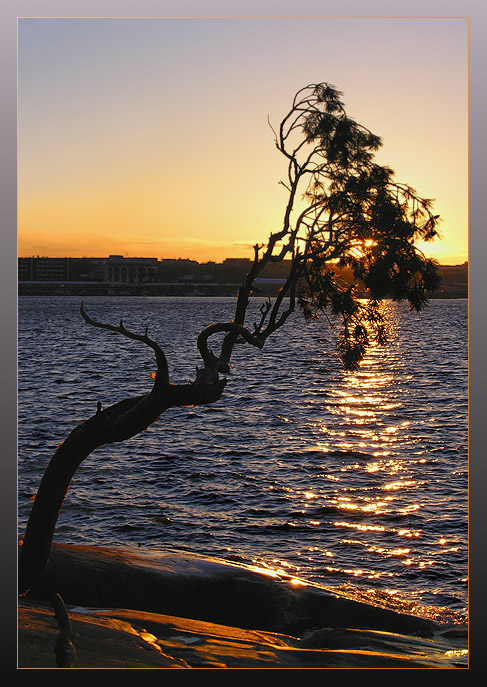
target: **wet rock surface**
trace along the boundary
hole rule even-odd
[[[254,668],[362,667],[443,668],[465,667],[466,631],[464,627],[443,627],[429,620],[347,599],[311,586],[294,586],[289,580],[272,577],[243,567],[204,557],[173,553],[151,554],[125,549],[56,545],[41,582],[19,601],[19,667],[56,667],[53,648],[59,631],[48,598],[55,591],[61,595],[69,612],[75,638],[76,660],[73,667]]]

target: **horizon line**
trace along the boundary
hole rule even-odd
[[[244,257],[229,257],[223,258],[222,262],[218,262],[213,259],[202,261],[187,257],[173,257],[141,256],[143,255],[131,256],[111,253],[107,255],[85,256],[76,256],[66,255],[62,256],[40,255],[18,255],[16,259],[57,259],[61,260],[66,259],[72,259],[76,260],[81,259],[107,259],[111,257],[130,259],[157,260],[158,262],[166,260],[175,261],[187,261],[194,262],[198,264],[207,264],[211,263],[218,264],[222,264],[226,261],[240,261],[253,262],[252,258]],[[468,259],[461,262],[453,263],[442,263],[436,258],[432,258],[441,266],[461,266],[468,265]],[[280,262],[286,262],[285,258]]]

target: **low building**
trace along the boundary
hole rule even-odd
[[[138,258],[136,257],[130,258],[119,255],[110,255],[106,263],[106,280],[110,282],[121,282],[127,284],[134,284],[153,283],[157,281],[158,262],[157,258]]]
[[[18,258],[18,277],[19,281],[41,281],[56,282],[69,280],[71,278],[70,271],[70,258],[31,257]]]

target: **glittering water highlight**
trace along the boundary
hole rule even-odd
[[[174,548],[246,563],[344,591],[353,597],[414,610],[418,604],[433,609],[433,614],[467,613],[467,300],[433,300],[423,314],[410,313],[404,304],[385,303],[391,322],[388,346],[372,348],[357,373],[343,373],[336,357],[334,334],[327,322],[304,323],[299,314],[259,351],[248,346],[237,346],[225,394],[219,402],[205,407],[168,410],[153,427],[130,441],[97,449],[77,471],[59,519],[55,540],[66,543],[137,544],[153,550]],[[79,314],[78,297],[25,297],[19,299],[19,529],[22,533],[40,477],[56,447],[75,425],[94,413],[98,399],[105,406],[151,388],[152,352],[137,342],[86,326]],[[151,336],[165,348],[173,382],[188,382],[199,362],[195,344],[197,333],[209,323],[232,317],[233,299],[89,297],[84,301],[88,312],[97,319],[117,323],[122,315],[127,327],[142,332],[147,325]],[[251,304],[257,312],[260,300]]]

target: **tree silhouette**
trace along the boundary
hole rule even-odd
[[[254,260],[237,295],[234,318],[230,321],[211,324],[198,335],[196,344],[203,362],[191,384],[175,384],[170,381],[165,353],[148,335],[130,332],[122,321],[116,325],[96,321],[80,306],[81,315],[89,326],[113,331],[146,345],[154,351],[157,365],[153,387],[149,393],[123,400],[102,410],[99,402],[95,414],[73,430],[57,449],[42,478],[25,531],[19,557],[19,592],[24,594],[41,575],[49,558],[56,522],[71,480],[80,463],[98,447],[135,436],[155,422],[168,408],[214,403],[222,396],[230,369],[232,353],[237,342],[244,342],[262,350],[268,338],[285,324],[291,314],[299,308],[307,319],[329,314],[339,317],[342,324],[337,343],[338,354],[345,370],[356,371],[372,340],[384,345],[386,338],[386,322],[381,311],[381,300],[409,301],[410,307],[420,311],[427,302],[427,295],[440,285],[435,262],[426,258],[415,244],[419,240],[430,241],[437,236],[438,215],[432,215],[431,201],[419,197],[410,186],[395,181],[393,170],[374,162],[374,153],[382,145],[379,138],[347,116],[339,91],[325,83],[308,85],[296,94],[290,110],[274,133],[276,147],[287,160],[287,178],[281,182],[288,192],[281,229],[270,235],[267,243],[254,246]],[[247,310],[256,280],[268,263],[284,261],[289,267],[286,280],[276,296],[261,304],[259,322],[247,323]],[[224,333],[217,353],[210,348],[211,337]],[[351,284],[340,276],[341,267],[347,267],[353,276]],[[361,298],[365,289],[369,298]]]

